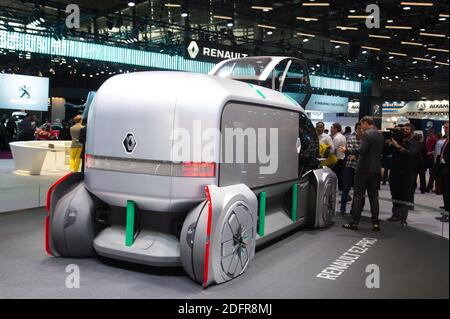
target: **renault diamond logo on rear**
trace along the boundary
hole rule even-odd
[[[127,134],[124,140],[123,141],[123,145],[127,153],[131,154],[135,148],[137,144],[137,143],[134,137],[133,133],[127,133]]]
[[[187,49],[187,50],[191,58],[194,59],[196,58],[200,50],[196,42],[192,40]]]

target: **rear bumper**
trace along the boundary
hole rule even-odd
[[[110,258],[122,260],[130,262],[160,267],[176,267],[181,266],[180,255],[180,248],[179,241],[175,236],[148,230],[142,230],[137,236],[132,246],[125,246],[125,228],[120,226],[112,226],[102,231],[94,240],[94,249],[99,255]]]

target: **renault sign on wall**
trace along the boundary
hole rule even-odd
[[[208,43],[196,40],[186,39],[185,42],[185,58],[189,59],[194,60],[217,63],[223,60],[239,58],[247,57],[249,55],[241,50],[237,50],[231,46],[226,46],[215,44]]]
[[[34,111],[48,111],[49,82],[49,79],[44,77],[39,77],[11,74],[0,74],[0,109],[16,109]]]

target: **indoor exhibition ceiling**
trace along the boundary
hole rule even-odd
[[[135,5],[130,8],[127,1],[116,0],[100,1],[65,1],[59,0],[49,1],[0,0],[0,20],[11,21],[28,25],[40,19],[39,32],[50,34],[55,37],[84,38],[103,43],[112,43],[129,47],[138,47],[149,50],[157,50],[163,47],[174,54],[181,54],[184,38],[201,39],[227,45],[233,45],[254,55],[293,55],[305,58],[311,67],[311,72],[321,75],[358,78],[361,74],[370,79],[380,78],[384,95],[409,94],[419,96],[448,98],[448,48],[449,44],[448,1],[430,1],[404,2],[397,0],[363,1],[327,1],[323,0],[307,1],[292,0],[286,1],[245,1],[207,0],[135,1]],[[75,31],[65,29],[65,7],[71,3],[79,4],[81,14],[81,28]],[[380,27],[369,29],[366,25],[366,5],[375,4],[380,7]]]

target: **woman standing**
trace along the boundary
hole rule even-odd
[[[80,136],[80,131],[83,127],[81,123],[82,121],[82,116],[80,115],[76,115],[73,120],[75,124],[70,128],[70,133],[72,140],[70,156],[70,167],[72,172],[78,172],[79,170],[80,163],[81,159],[80,157],[82,150],[83,146],[80,142],[79,140]]]

